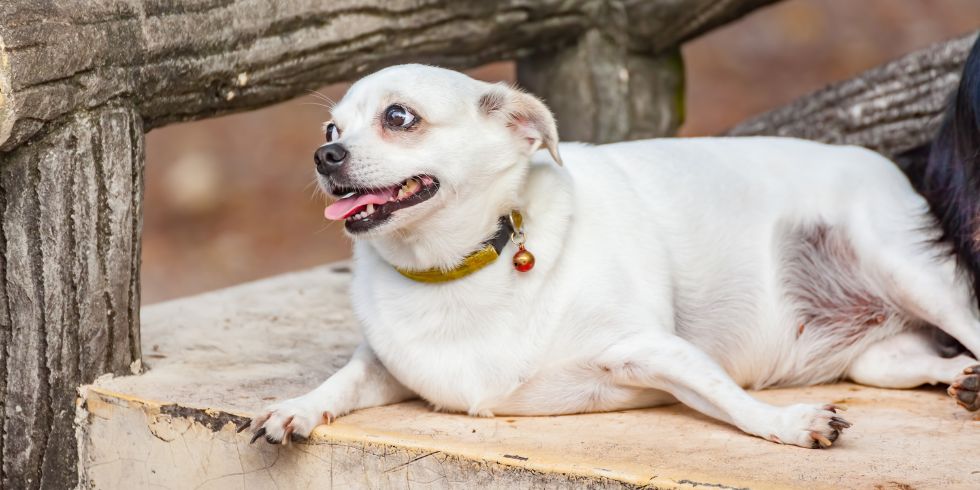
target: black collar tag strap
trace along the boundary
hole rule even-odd
[[[464,258],[460,264],[449,271],[435,268],[421,271],[413,271],[395,267],[397,271],[404,276],[415,281],[427,283],[438,283],[451,281],[465,277],[481,269],[494,262],[499,256],[508,241],[512,241],[518,248],[518,252],[513,256],[513,267],[520,272],[526,272],[532,269],[534,265],[534,256],[525,247],[526,238],[523,227],[523,218],[520,212],[515,210],[508,215],[499,217],[497,233],[490,239],[482,244],[481,248]]]

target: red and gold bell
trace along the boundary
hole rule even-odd
[[[526,250],[522,244],[517,252],[513,257],[513,264],[515,269],[520,272],[526,272],[530,270],[534,267],[535,261],[533,254]]]

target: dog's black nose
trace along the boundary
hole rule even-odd
[[[340,169],[342,165],[346,160],[349,154],[345,148],[340,143],[332,143],[324,146],[317,149],[314,155],[314,159],[317,171],[322,175],[326,176]]]

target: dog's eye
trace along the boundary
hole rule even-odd
[[[406,129],[412,126],[416,120],[416,116],[403,106],[395,104],[390,106],[385,110],[384,117],[384,122],[388,127],[400,129]]]
[[[339,138],[340,134],[339,128],[333,123],[329,123],[325,128],[325,138],[327,143],[332,142]]]

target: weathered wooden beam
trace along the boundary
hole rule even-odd
[[[590,28],[573,43],[553,51],[543,50],[518,61],[518,80],[521,85],[542,97],[555,114],[562,139],[600,143],[674,135],[683,121],[684,73],[678,44],[722,23],[735,19],[775,0],[692,0],[681,2],[629,0],[618,2],[607,2],[593,13],[595,19]]]
[[[139,356],[139,260],[144,132],[141,119],[131,108],[103,107],[95,111],[73,115],[37,142],[0,155],[0,370],[0,462],[0,488],[74,488],[76,476],[77,447],[73,422],[77,386],[104,373],[128,373]]]
[[[696,0],[666,1],[626,0],[622,2],[629,22],[624,26],[629,34],[629,46],[631,51],[637,52],[658,53],[675,47],[710,30],[738,19],[747,14],[765,6],[778,2],[780,0]]]
[[[683,40],[773,0],[650,0],[645,2],[614,0],[373,0],[354,2],[320,2],[304,0],[233,0],[202,2],[195,0],[127,0],[43,2],[17,0],[0,3],[0,151],[8,151],[67,115],[118,101],[134,104],[150,129],[174,121],[195,119],[253,108],[287,99],[327,83],[352,79],[386,64],[420,61],[465,68],[494,60],[517,58],[572,43],[590,29],[601,27],[606,9],[617,8],[631,11],[631,51],[653,52],[670,49]]]
[[[3,45],[0,66],[0,86],[9,86],[5,110],[0,111],[0,140],[7,151],[67,114],[119,100],[134,104],[146,121],[146,128],[262,106],[290,98],[327,83],[352,79],[385,64],[420,60],[461,67],[517,56],[540,47],[572,40],[590,23],[589,12],[602,2],[594,0],[545,0],[537,3],[514,0],[371,0],[356,2],[327,2],[296,0],[252,0],[201,2],[197,0],[131,0],[44,2],[22,1],[4,2],[0,9],[0,35]]]
[[[865,72],[853,79],[834,84],[783,107],[741,123],[726,134],[734,136],[765,135],[793,136],[824,142],[865,146],[892,157],[927,143],[936,132],[948,99],[958,84],[963,65],[976,38],[975,33],[929,47]]]

